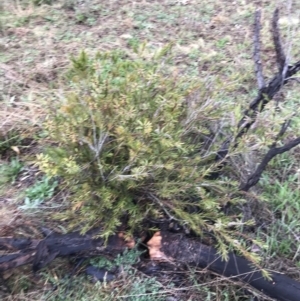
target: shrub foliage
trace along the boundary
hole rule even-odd
[[[101,53],[90,59],[83,51],[78,58],[72,58],[72,67],[68,74],[69,90],[51,112],[45,125],[53,142],[46,152],[38,156],[38,163],[41,169],[50,176],[62,176],[73,191],[70,211],[61,213],[63,217],[70,220],[73,226],[82,226],[83,232],[100,223],[104,228],[103,235],[107,237],[114,232],[124,219],[127,221],[129,232],[138,229],[140,222],[146,218],[158,219],[165,217],[177,220],[200,234],[203,230],[212,231],[218,239],[222,253],[225,254],[225,244],[234,243],[234,232],[229,230],[232,220],[220,211],[220,207],[232,198],[237,189],[235,183],[224,180],[208,180],[207,176],[218,167],[213,159],[216,150],[213,145],[205,149],[206,139],[210,132],[210,125],[220,118],[220,108],[205,96],[205,83],[168,72],[166,55],[170,47],[166,47],[153,55],[141,51],[132,58],[121,52]],[[238,216],[233,220],[237,222]],[[242,250],[237,243],[237,248]]]

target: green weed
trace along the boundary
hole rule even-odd
[[[226,37],[219,39],[216,43],[216,45],[217,47],[222,49],[223,48],[224,48],[229,41],[228,37]]]
[[[111,261],[105,258],[106,257],[95,258],[90,261],[91,264],[97,267],[101,268],[105,268],[111,270],[117,268],[121,269],[122,273],[125,273],[130,280],[126,284],[125,291],[121,292],[121,290],[118,294],[117,300],[121,299],[126,298],[126,300],[134,301],[138,300],[143,301],[150,301],[159,300],[164,301],[165,299],[164,287],[154,278],[148,278],[137,272],[132,266],[138,262],[138,259],[142,253],[142,252],[134,249],[132,250],[127,250],[121,255],[119,254],[116,258]],[[169,285],[167,289],[171,289],[171,285]]]
[[[96,258],[93,259],[89,262],[94,266],[100,268],[104,268],[111,269],[117,267],[121,267],[121,265],[124,270],[129,270],[132,266],[138,262],[138,259],[142,253],[143,252],[133,249],[131,250],[125,250],[122,254],[122,255],[118,254],[118,256],[112,261],[109,260],[104,257]]]
[[[23,169],[24,167],[23,163],[17,158],[12,158],[14,159],[11,159],[10,163],[0,165],[0,185],[7,183],[9,183],[14,184],[16,180],[17,177]]]
[[[164,288],[159,282],[157,282],[155,278],[148,278],[136,277],[127,287],[127,291],[124,295],[119,297],[120,300],[126,298],[126,300],[133,301],[165,301],[166,299],[166,295],[168,295],[163,292]]]
[[[38,6],[43,4],[47,5],[51,5],[55,2],[52,0],[31,0],[33,4]]]
[[[263,198],[269,202],[269,209],[274,213],[274,219],[271,225],[266,238],[269,249],[270,255],[283,256],[288,257],[294,260],[298,258],[299,254],[298,245],[299,247],[299,241],[298,236],[300,232],[300,193],[298,187],[298,176],[293,175],[286,178],[282,183],[277,180],[270,186],[270,180],[265,176],[261,184],[264,188]]]
[[[56,188],[58,184],[58,181],[56,181],[48,177],[44,177],[39,181],[37,181],[34,185],[30,187],[25,190],[25,194],[24,205],[20,206],[21,209],[32,209],[36,208],[40,205],[45,201],[51,198],[54,194]]]

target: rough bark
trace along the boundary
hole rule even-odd
[[[272,282],[263,277],[262,272],[255,267],[247,260],[232,253],[229,254],[229,260],[224,262],[215,248],[204,245],[197,241],[186,237],[182,234],[176,234],[168,232],[157,232],[148,243],[149,251],[151,258],[155,260],[179,262],[198,267],[205,268],[223,276],[242,281],[248,284],[268,296],[280,301],[300,301],[300,283],[282,274],[274,272],[271,273]]]
[[[262,272],[258,270],[247,260],[232,253],[229,254],[229,261],[222,260],[216,249],[201,243],[194,239],[188,238],[183,234],[176,234],[165,231],[162,232],[157,232],[148,243],[149,252],[151,259],[155,260],[186,264],[205,268],[223,276],[242,281],[250,285],[266,295],[281,301],[299,301],[300,291],[300,283],[282,274],[274,272],[271,272],[272,282],[263,277]],[[0,272],[2,272],[26,264],[32,264],[33,270],[37,270],[49,264],[53,259],[57,257],[74,255],[105,254],[115,255],[134,245],[133,241],[126,242],[123,237],[122,232],[109,238],[106,245],[104,239],[94,237],[100,230],[92,230],[85,235],[75,232],[63,235],[59,234],[51,235],[42,240],[6,238],[0,238],[0,249],[10,251],[19,251],[11,254],[2,255],[0,258]]]
[[[57,257],[94,252],[95,253],[105,253],[116,254],[124,251],[126,247],[132,247],[134,243],[133,241],[127,242],[123,239],[122,233],[110,237],[107,242],[101,238],[93,238],[100,233],[98,228],[82,235],[78,232],[74,232],[67,234],[53,234],[41,240],[31,239],[5,238],[0,238],[0,250],[8,250],[19,251],[12,254],[8,254],[0,256],[0,272],[14,268],[26,264],[32,264],[33,270],[36,271],[44,267]]]
[[[261,17],[261,11],[257,10],[255,14],[254,31],[254,52],[253,56],[255,65],[255,71],[257,80],[258,88],[261,89],[265,86],[265,82],[263,74],[263,69],[260,54],[260,33],[261,25],[260,21]]]
[[[271,32],[272,32],[274,47],[275,45],[276,58],[279,72],[281,73],[285,71],[284,70],[286,65],[286,56],[282,45],[281,40],[280,32],[278,23],[279,19],[279,10],[277,7],[274,12],[272,22]]]

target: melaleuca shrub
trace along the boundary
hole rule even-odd
[[[154,218],[171,217],[180,221],[200,233],[204,229],[215,232],[217,236],[230,238],[223,226],[229,221],[218,209],[228,200],[228,190],[234,191],[234,184],[222,180],[208,181],[207,176],[216,166],[214,159],[214,146],[211,147],[211,155],[203,156],[204,137],[209,134],[209,124],[218,120],[224,109],[228,110],[208,101],[205,97],[205,86],[199,80],[177,75],[176,72],[169,72],[164,54],[169,50],[164,48],[161,53],[152,56],[140,54],[130,58],[124,53],[117,51],[99,54],[90,59],[84,52],[78,57],[72,59],[72,67],[68,74],[69,85],[65,90],[63,98],[59,101],[49,114],[45,125],[52,143],[44,153],[38,156],[38,163],[41,169],[51,176],[61,176],[72,190],[71,208],[60,215],[69,220],[72,226],[80,225],[84,231],[100,223],[103,227],[103,235],[107,237],[114,232],[122,220],[126,219],[129,232],[137,229],[141,221],[148,217]]]

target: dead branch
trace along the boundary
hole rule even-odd
[[[273,154],[273,156],[270,156],[270,152],[272,154],[271,150],[273,153],[275,148],[276,150],[276,145],[279,139],[281,139],[290,125],[291,121],[291,119],[289,119],[282,124],[281,129],[278,134],[276,138],[270,147],[269,151],[268,152],[265,156],[261,163],[255,171],[255,172],[251,174],[246,182],[240,185],[240,190],[243,191],[247,191],[252,187],[256,185],[261,177],[262,173],[272,158],[277,155],[277,153]],[[291,148],[288,148],[284,151],[287,151],[296,146],[296,145],[291,144]],[[294,139],[292,142],[295,141]]]
[[[272,32],[274,47],[275,47],[276,57],[279,73],[282,73],[284,70],[286,62],[286,56],[283,49],[281,41],[280,33],[278,24],[279,16],[279,9],[277,8],[274,12],[272,22],[271,32]]]
[[[268,84],[264,88],[260,89],[257,96],[251,103],[248,108],[244,113],[244,115],[241,119],[238,124],[239,131],[233,140],[235,149],[238,145],[238,141],[250,128],[254,124],[258,112],[262,112],[267,104],[270,102],[278,91],[291,80],[292,80],[294,75],[300,71],[300,60],[293,65],[287,66],[287,71],[284,75],[284,77],[282,73],[277,73]],[[230,144],[227,139],[220,149],[217,153],[215,160],[218,162],[222,160],[227,156],[229,149]],[[219,169],[226,164],[226,162],[221,164],[222,165]],[[224,145],[227,145],[226,149],[224,149]],[[213,178],[218,178],[215,174]]]
[[[291,80],[292,76],[296,74],[300,69],[300,61],[292,65],[287,66],[287,61],[281,42],[280,33],[278,25],[279,11],[277,8],[273,13],[272,27],[273,39],[279,71],[267,85],[262,85],[262,69],[260,64],[260,49],[259,32],[260,28],[259,24],[260,16],[260,12],[256,11],[255,20],[254,51],[254,60],[256,68],[256,72],[258,83],[260,87],[258,95],[251,103],[245,112],[243,117],[237,125],[240,130],[235,139],[235,141],[244,135],[253,124],[254,123],[258,112],[262,112],[268,102],[269,103],[280,89]]]
[[[205,268],[218,274],[236,280],[242,281],[250,285],[269,296],[275,298],[280,301],[298,301],[300,290],[300,284],[284,275],[275,272],[271,273],[272,281],[265,279],[261,271],[256,269],[249,261],[230,252],[228,261],[222,260],[216,249],[201,243],[194,239],[188,238],[183,234],[177,234],[164,231],[162,232],[157,232],[148,243],[149,252],[151,259],[161,261],[172,263],[176,266],[178,264],[190,265]],[[99,229],[89,231],[86,235],[82,235],[78,232],[66,234],[54,234],[49,236],[42,240],[38,240],[6,238],[0,238],[0,248],[8,250],[20,250],[17,253],[4,255],[0,259],[0,272],[22,265],[32,263],[35,271],[47,265],[57,256],[106,254],[115,255],[125,250],[133,242],[126,243],[123,237],[122,232],[109,238],[106,245],[104,240],[100,238],[93,239],[94,235],[99,234]],[[98,272],[102,275],[103,271],[91,271],[94,277]]]
[[[248,109],[244,113],[243,117],[238,124],[238,128],[241,128],[236,137],[235,140],[236,141],[244,135],[254,123],[258,112],[262,112],[267,104],[273,99],[275,95],[282,87],[282,86],[287,84],[291,79],[291,77],[300,71],[300,61],[299,61],[293,65],[288,66],[287,71],[284,75],[281,73],[277,73],[273,78],[267,85],[267,86],[260,90],[257,97],[252,101]]]
[[[277,92],[292,79],[294,75],[300,71],[300,61],[288,66],[281,42],[280,34],[278,24],[279,14],[279,10],[275,9],[273,16],[272,25],[273,41],[276,53],[276,57],[279,71],[267,84],[265,84],[262,72],[262,66],[260,56],[260,19],[261,15],[260,10],[257,10],[255,14],[254,31],[254,60],[256,76],[259,88],[258,95],[250,104],[248,109],[244,113],[238,124],[238,134],[233,138],[229,138],[230,142],[223,143],[215,158],[215,161],[220,163],[216,172],[212,173],[210,178],[215,179],[219,177],[220,173],[219,171],[226,165],[226,157],[230,147],[233,143],[233,148],[237,147],[242,136],[247,133],[256,120],[257,113],[262,112],[267,104],[272,100]],[[241,188],[245,191],[257,183],[263,171],[259,168],[265,168],[273,157],[283,152],[278,152],[280,148],[274,147],[279,137],[272,146],[259,167],[249,178],[247,182],[249,184],[241,184]],[[290,120],[281,130],[278,136],[282,137],[284,133],[290,122]],[[226,145],[226,149],[224,149],[224,145]]]
[[[33,270],[36,271],[44,267],[59,256],[68,256],[74,254],[79,254],[87,252],[106,253],[108,252],[112,254],[124,251],[126,247],[132,247],[133,241],[127,242],[123,239],[122,233],[110,237],[106,244],[103,238],[93,238],[99,234],[99,229],[95,229],[88,232],[84,235],[81,235],[80,232],[74,232],[67,234],[53,234],[41,240],[32,239],[4,238],[0,238],[0,249],[5,250],[11,250],[20,251],[12,254],[2,255],[0,259],[0,271],[3,271],[27,264],[33,264]]]
[[[256,10],[255,14],[254,31],[254,56],[255,70],[258,86],[259,90],[266,86],[265,85],[265,81],[263,76],[262,61],[261,63],[260,52],[260,32],[261,26],[260,22],[261,16],[261,10]]]
[[[277,143],[283,136],[290,125],[292,120],[290,119],[288,120],[287,120],[283,123],[279,132],[276,137],[276,138],[271,147],[275,147]],[[295,115],[294,113],[293,116]]]
[[[282,274],[274,272],[270,273],[272,280],[270,281],[263,277],[262,272],[255,267],[247,260],[230,252],[228,261],[222,260],[216,249],[210,247],[190,238],[185,237],[183,234],[176,234],[165,231],[163,232],[157,232],[148,243],[150,255],[153,260],[167,261],[175,263],[181,263],[195,267],[196,266],[207,269],[225,277],[229,277],[233,280],[238,280],[248,284],[265,294],[280,301],[299,301],[300,291],[300,283]]]
[[[246,183],[241,184],[240,189],[242,191],[248,191],[249,189],[257,184],[263,172],[266,168],[268,164],[273,158],[279,154],[281,154],[290,150],[296,146],[300,144],[300,136],[281,147],[274,147],[270,148],[266,155],[264,157],[262,161],[257,168],[254,173],[250,176],[246,182]]]

